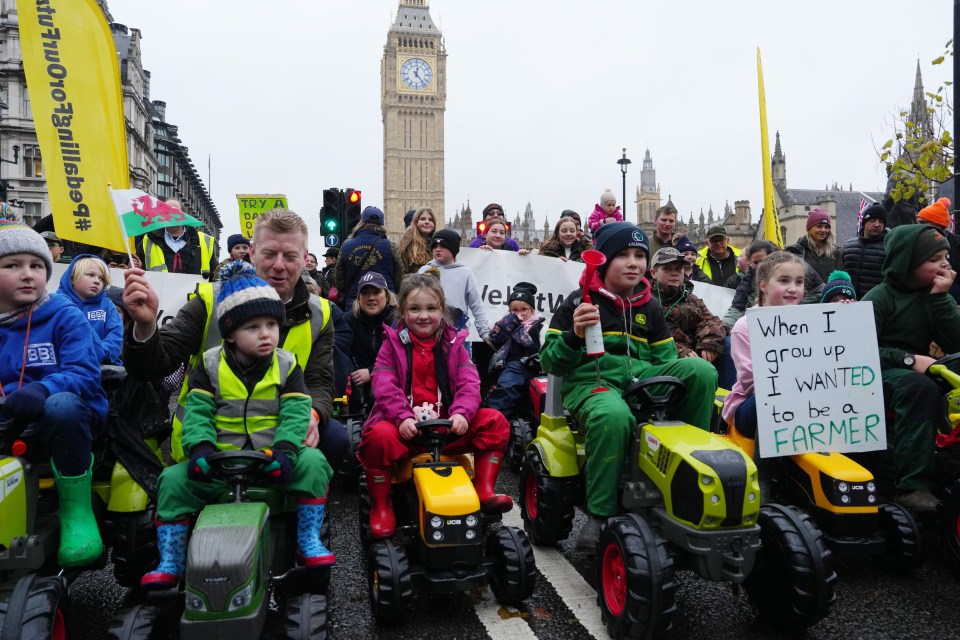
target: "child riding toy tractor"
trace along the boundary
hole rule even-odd
[[[448,430],[452,423],[448,420],[425,420],[416,424],[419,434],[413,441],[428,450],[397,465],[393,474],[393,503],[396,514],[397,532],[393,538],[372,542],[367,555],[367,569],[371,605],[375,619],[382,624],[397,622],[406,615],[415,592],[444,593],[474,589],[489,584],[496,598],[505,604],[518,605],[532,593],[535,582],[535,566],[532,548],[525,532],[514,527],[496,526],[501,514],[488,515],[481,512],[479,499],[471,479],[472,461],[469,455],[440,455],[444,445],[459,437]],[[369,526],[370,504],[365,477],[360,478],[360,532],[365,544],[371,544]]]
[[[595,559],[596,597],[609,631],[614,637],[651,638],[671,629],[676,586],[673,576],[676,569],[691,569],[705,579],[743,585],[766,624],[783,630],[808,627],[826,616],[835,599],[832,557],[812,519],[794,508],[777,504],[761,505],[757,469],[748,455],[722,438],[685,423],[666,420],[667,409],[680,401],[685,386],[679,379],[662,376],[632,383],[622,394],[637,418],[619,486],[621,514],[607,519],[600,534]],[[582,504],[584,493],[584,433],[564,415],[559,393],[561,379],[551,375],[545,409],[537,435],[527,449],[520,477],[520,501],[525,528],[536,544],[554,544],[570,535],[575,505]],[[662,395],[653,395],[652,389],[665,389]]]

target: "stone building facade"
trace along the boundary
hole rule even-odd
[[[446,50],[442,35],[430,16],[428,0],[400,0],[393,26],[388,33],[381,64],[381,103],[384,137],[383,151],[384,165],[384,198],[383,207],[388,236],[397,242],[404,231],[403,216],[407,210],[427,206],[435,212],[438,222],[445,221],[444,188],[444,118],[446,98]]]
[[[22,210],[25,223],[35,225],[51,213],[42,154],[38,143],[23,66],[18,26],[19,22],[15,0],[0,0],[0,159],[0,179],[6,182],[7,202]],[[142,66],[140,30],[115,23],[105,0],[97,0],[110,27],[119,59],[131,186],[158,196],[160,162],[156,146],[153,106],[150,100],[150,73]],[[202,181],[190,188],[205,195],[186,199],[197,204],[194,209],[184,203],[188,213],[206,221],[206,233],[218,236],[222,224]],[[189,163],[186,148],[181,147],[182,160]]]

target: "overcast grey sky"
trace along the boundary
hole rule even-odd
[[[762,48],[771,149],[775,130],[780,130],[790,186],[816,188],[835,182],[862,190],[883,190],[884,180],[876,150],[887,138],[897,110],[909,107],[918,58],[927,91],[951,76],[951,60],[936,68],[930,64],[952,36],[952,4],[946,0],[803,1],[799,2],[678,0],[657,2],[614,0],[575,1],[431,0],[430,12],[446,38],[448,79],[445,157],[447,218],[469,200],[476,218],[487,201],[499,201],[511,217],[531,203],[539,225],[568,207],[588,214],[604,188],[622,191],[618,159],[624,146],[633,162],[627,176],[628,201],[639,183],[643,151],[650,148],[664,200],[669,193],[684,218],[711,205],[720,214],[726,201],[748,199],[757,220],[762,198],[755,50]],[[236,193],[284,193],[312,227],[311,249],[322,249],[317,215],[325,186],[361,188],[364,204],[381,205],[383,184],[380,61],[397,0],[328,1],[324,0],[162,0],[108,0],[115,21],[142,30],[143,64],[152,74],[151,98],[167,101],[167,114],[205,178],[208,153],[212,156],[212,194],[228,234],[239,231]]]

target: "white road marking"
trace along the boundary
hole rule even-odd
[[[479,619],[486,629],[488,636],[491,640],[536,640],[536,635],[526,620],[518,616],[502,618],[500,612],[501,607],[512,612],[517,610],[499,604],[496,600],[488,586],[481,601],[475,603],[474,608]]]
[[[560,598],[590,635],[597,640],[605,640],[609,637],[605,626],[602,621],[600,609],[596,602],[596,592],[592,587],[570,564],[559,551],[553,548],[533,546],[536,566],[543,577],[549,581]],[[503,515],[503,524],[523,529],[523,523],[518,506]]]

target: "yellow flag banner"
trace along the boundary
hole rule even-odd
[[[282,208],[288,208],[286,195],[280,194],[237,194],[239,210],[241,233],[248,238],[252,238],[254,223],[259,216],[273,209]]]
[[[122,251],[127,250],[126,240],[115,212],[108,185],[120,190],[130,187],[119,66],[116,48],[103,12],[95,0],[29,0],[18,4],[20,38],[25,72],[37,134],[46,170],[47,186],[57,234],[60,238]]]
[[[759,98],[763,190],[764,194],[763,203],[764,239],[772,242],[782,249],[784,245],[778,213],[775,204],[767,123],[765,93],[760,51],[758,46],[757,51],[757,65]]]

